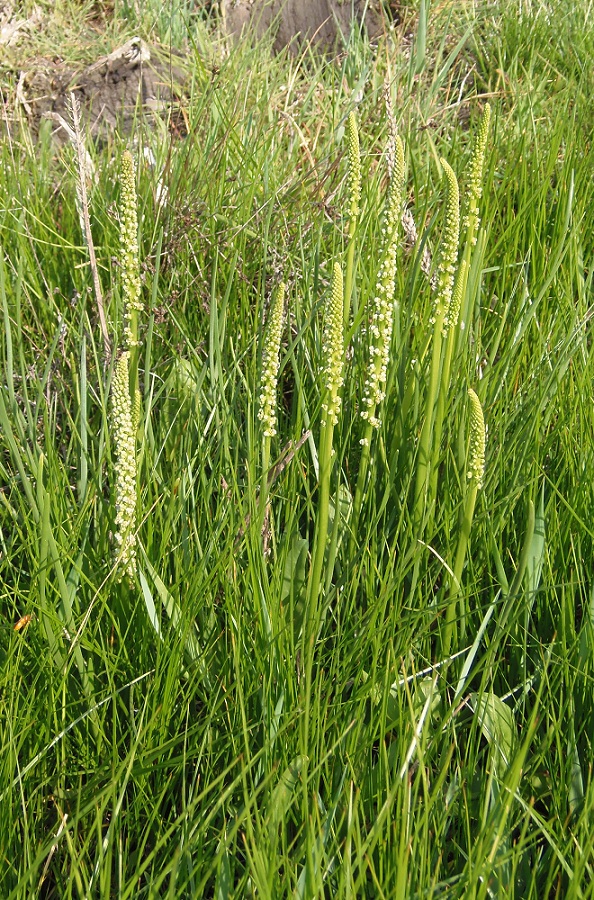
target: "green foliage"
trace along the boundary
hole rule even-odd
[[[551,32],[543,5],[521,3],[490,28],[491,4],[477,19],[427,3],[412,57],[401,40],[375,54],[356,36],[339,59],[271,57],[265,47],[209,45],[216,72],[195,52],[184,141],[138,127],[138,207],[141,295],[136,326],[141,402],[137,421],[136,566],[122,582],[114,555],[118,458],[110,397],[117,362],[106,360],[79,219],[70,148],[55,154],[46,130],[34,146],[23,132],[0,146],[0,478],[0,894],[6,898],[308,897],[588,897],[594,841],[592,832],[594,593],[591,582],[594,445],[590,311],[593,210],[589,68],[577,64],[591,39],[576,28],[582,5],[563,5],[554,31],[556,104],[548,97],[552,71],[534,40]],[[99,182],[91,197],[93,231],[112,335],[124,333],[117,181],[112,173],[119,146],[93,150]],[[382,113],[387,79],[402,138],[400,187],[419,234],[412,248],[401,238],[386,282],[382,211],[390,194],[383,158],[395,129]],[[377,426],[368,444],[360,414],[373,337],[373,303],[379,279],[393,318]],[[260,410],[264,310],[273,295],[281,325],[273,340],[275,425],[264,438]],[[450,317],[445,334],[432,283],[443,289],[445,243]],[[483,142],[482,92],[489,93],[492,120]],[[360,159],[361,196],[354,214],[352,175]],[[463,227],[454,234],[459,182]],[[457,113],[469,104],[469,131]]]

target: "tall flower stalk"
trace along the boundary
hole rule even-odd
[[[454,351],[466,329],[465,317],[468,309],[467,295],[468,279],[480,224],[480,201],[482,194],[482,189],[485,155],[491,115],[490,105],[486,104],[477,130],[475,134],[470,160],[466,196],[466,212],[462,225],[464,245],[456,276],[449,313],[449,325],[445,345],[441,379],[441,389],[439,393],[435,421],[433,442],[436,447],[440,446],[449,392],[451,368]],[[431,481],[430,498],[434,499],[437,488],[437,469],[434,468]]]
[[[356,116],[352,110],[348,117],[346,130],[348,155],[348,212],[349,218],[348,243],[345,280],[344,285],[344,307],[343,326],[346,333],[349,326],[355,266],[355,236],[360,209],[361,187],[361,169],[359,140]]]
[[[132,581],[136,571],[136,503],[137,481],[136,442],[136,430],[134,420],[134,411],[129,389],[129,373],[130,351],[124,351],[116,362],[111,389],[112,417],[112,426],[116,457],[116,483],[115,487],[116,501],[116,531],[115,535],[116,559],[120,578],[125,576]]]
[[[284,302],[286,287],[284,283],[280,283],[273,294],[270,306],[262,350],[262,356],[258,418],[262,425],[262,479],[260,493],[260,509],[263,516],[267,500],[271,439],[277,434],[277,389],[280,348],[284,317]]]
[[[482,406],[478,396],[473,389],[469,389],[468,394],[470,401],[470,435],[469,466],[467,474],[468,486],[465,500],[460,533],[450,586],[448,606],[446,612],[446,623],[443,642],[444,657],[449,655],[454,627],[457,603],[460,593],[461,578],[467,552],[478,493],[483,484],[485,464],[486,431]]]
[[[445,219],[437,277],[437,284],[432,318],[433,330],[432,354],[423,426],[420,436],[412,517],[413,531],[418,539],[421,535],[426,509],[427,490],[431,468],[439,448],[432,441],[434,420],[442,370],[442,347],[450,326],[451,306],[457,265],[460,221],[459,202],[459,190],[456,175],[445,159],[441,159],[446,184]]]
[[[120,246],[122,277],[122,288],[124,304],[124,349],[130,353],[130,394],[134,405],[140,404],[135,400],[138,389],[138,375],[140,350],[139,327],[139,313],[143,311],[139,262],[136,178],[135,165],[130,151],[125,151],[122,159],[120,176],[121,184],[120,217]]]
[[[137,434],[141,411],[138,375],[140,346],[139,331],[139,314],[142,310],[139,262],[136,181],[134,162],[130,152],[126,150],[121,162],[120,234],[120,243],[124,321],[123,351],[116,363],[113,376],[111,393],[112,411],[112,427],[116,458],[115,470],[116,524],[115,537],[119,574],[133,580],[136,570]]]
[[[323,381],[322,410],[319,450],[319,476],[317,514],[308,591],[308,608],[314,619],[320,587],[328,533],[331,479],[334,455],[333,446],[333,432],[338,420],[341,403],[340,393],[344,376],[344,339],[343,316],[344,291],[342,270],[339,264],[335,262],[330,297],[326,311],[322,350],[323,358],[322,377]]]
[[[322,412],[318,455],[319,472],[317,506],[310,573],[307,587],[305,617],[302,633],[302,648],[305,672],[304,683],[303,747],[309,747],[309,737],[313,664],[315,644],[318,633],[321,613],[319,598],[328,539],[331,482],[334,456],[333,434],[341,406],[341,392],[344,376],[344,291],[342,268],[335,262],[333,269],[332,285],[325,317],[322,350]],[[332,565],[332,561],[328,560],[327,565]],[[327,571],[326,583],[330,575]]]
[[[394,298],[399,230],[404,199],[405,177],[404,145],[401,138],[391,132],[387,153],[388,172],[390,177],[380,251],[381,262],[377,277],[375,293],[370,309],[369,333],[369,353],[360,414],[365,423],[363,435],[360,441],[362,449],[353,508],[353,540],[360,511],[369,468],[371,443],[374,431],[378,429],[381,423],[379,416],[380,408],[384,400],[392,337],[395,302]]]

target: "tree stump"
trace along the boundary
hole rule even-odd
[[[342,38],[347,38],[354,21],[365,26],[370,39],[377,38],[383,32],[384,18],[379,0],[317,0],[221,0],[221,11],[226,33],[239,37],[243,32],[259,38],[270,31],[274,36],[273,50],[277,52],[287,45],[296,54],[305,43],[310,41],[325,50],[333,50]]]

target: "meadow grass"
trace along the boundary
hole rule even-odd
[[[424,7],[411,44],[404,26],[374,49],[355,33],[337,58],[269,53],[269,44],[230,46],[214,32],[188,42],[187,138],[172,138],[164,122],[90,151],[97,169],[87,199],[110,341],[104,341],[77,196],[78,161],[72,147],[57,151],[45,126],[35,146],[23,130],[0,145],[0,304],[2,308],[0,419],[0,892],[5,898],[476,897],[590,897],[594,854],[592,828],[594,594],[592,586],[594,482],[590,308],[593,219],[588,5],[518,3]],[[473,145],[487,101],[491,109],[475,240],[468,237],[467,192],[472,181]],[[414,217],[418,239],[412,247],[399,220],[393,272],[385,221],[395,177],[404,179],[403,204]],[[134,455],[134,554],[120,553],[122,459]],[[137,214],[142,307],[131,318],[124,232]],[[380,338],[389,343],[384,387],[366,420],[365,386]],[[444,258],[459,289],[460,314],[444,330]],[[114,9],[151,35],[161,27],[148,5]],[[388,290],[390,330],[378,338],[371,314]],[[160,38],[182,40],[185,5],[179,2]],[[361,195],[353,199],[354,124],[360,148]],[[396,131],[403,144],[402,174],[389,163]],[[452,216],[459,187],[461,225],[452,256]],[[132,152],[136,192],[119,184]]]

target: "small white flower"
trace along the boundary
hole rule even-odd
[[[263,434],[266,438],[276,435],[276,414],[277,400],[276,395],[279,364],[279,356],[284,314],[284,306],[285,284],[281,283],[274,293],[269,313],[266,332],[263,345],[262,357],[261,384],[259,402],[258,418],[264,425]]]
[[[134,422],[134,412],[130,396],[129,379],[129,351],[125,351],[117,361],[113,377],[111,392],[113,433],[116,456],[116,527],[115,542],[118,549],[118,561],[123,573],[132,581],[136,570],[136,502],[137,480],[136,443],[136,428]]]

